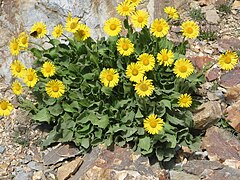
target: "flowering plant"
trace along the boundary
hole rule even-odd
[[[198,105],[200,97],[196,93],[197,87],[204,82],[204,76],[195,70],[191,62],[185,56],[187,40],[196,38],[199,34],[199,27],[194,21],[181,22],[178,12],[172,6],[164,9],[168,16],[168,21],[162,18],[154,20],[148,28],[149,13],[144,10],[135,10],[140,0],[125,0],[116,7],[118,14],[126,18],[122,21],[116,17],[111,18],[106,21],[103,29],[109,37],[93,40],[90,36],[90,28],[81,22],[79,18],[68,15],[64,29],[62,25],[58,25],[54,28],[51,38],[47,33],[46,25],[41,22],[35,23],[31,29],[30,35],[36,38],[48,37],[47,43],[52,45],[48,49],[32,47],[30,50],[36,58],[33,68],[26,69],[18,59],[12,62],[11,69],[13,76],[24,81],[15,80],[12,86],[13,92],[21,97],[26,97],[22,92],[22,82],[30,88],[35,99],[35,103],[25,98],[19,98],[23,107],[32,113],[32,119],[41,123],[49,123],[54,127],[42,145],[47,146],[54,142],[67,142],[72,141],[79,147],[82,153],[89,151],[92,147],[100,143],[104,143],[108,146],[114,143],[120,146],[130,145],[134,150],[148,156],[155,155],[159,161],[168,161],[173,158],[180,146],[188,146],[194,150],[198,148],[199,137],[193,134],[194,129],[191,111]],[[14,38],[10,43],[10,50],[13,56],[17,56],[19,52],[28,48],[29,35],[22,33],[18,38]],[[182,35],[186,41],[177,45],[167,38],[171,24],[176,21],[182,23],[181,28]],[[220,66],[230,69],[230,64],[234,66],[235,53],[228,52],[220,57]],[[0,106],[3,110],[7,106],[8,113],[12,108],[8,101],[2,101]],[[70,37],[63,35],[64,31],[71,33]],[[8,114],[0,109],[0,115]]]

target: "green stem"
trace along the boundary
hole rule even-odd
[[[46,51],[46,49],[41,45],[37,43],[33,42],[28,42],[31,44],[33,44],[41,48],[42,48],[42,50]]]

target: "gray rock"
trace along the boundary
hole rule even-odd
[[[32,176],[33,172],[29,172],[21,171],[19,172],[18,172],[14,178],[14,180],[28,180],[32,179]]]
[[[0,154],[3,154],[5,150],[5,147],[1,146],[0,147]]]
[[[208,23],[213,24],[218,24],[218,23],[220,20],[220,18],[218,14],[217,13],[216,9],[212,9],[207,11],[206,10],[205,17]]]
[[[190,174],[188,174],[185,172],[180,171],[176,171],[172,170],[171,172],[170,170],[170,179],[173,180],[191,180],[189,179],[194,180],[200,180],[200,178],[198,176]]]
[[[43,164],[41,164],[37,162],[32,161],[28,163],[27,166],[32,169],[35,170],[43,170]]]

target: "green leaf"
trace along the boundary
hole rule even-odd
[[[151,145],[151,138],[147,136],[143,137],[145,138],[140,138],[139,141],[138,146],[142,149],[146,151],[148,151],[150,149]]]
[[[89,117],[93,125],[97,125],[99,127],[104,129],[108,126],[109,122],[109,120],[108,115],[103,115],[100,120],[98,119],[96,115],[92,113],[92,114],[89,115]]]
[[[48,107],[48,109],[50,113],[51,114],[55,116],[60,116],[58,115],[62,114],[63,110],[61,106],[59,105],[61,104],[56,104],[53,106]]]
[[[81,146],[82,146],[87,149],[89,146],[90,145],[89,138],[83,138],[81,142]]]
[[[43,109],[38,112],[38,113],[32,116],[32,119],[40,122],[46,122],[50,123],[51,116],[47,108],[43,108]]]
[[[142,113],[140,112],[142,111],[138,108],[136,115],[135,113],[135,118],[143,118],[144,117]]]
[[[55,98],[45,97],[44,96],[43,100],[46,104],[50,106],[54,104],[56,101],[56,99]]]
[[[166,119],[171,123],[175,125],[178,125],[185,126],[184,121],[172,116],[167,113]]]
[[[76,112],[75,108],[74,110],[73,107],[65,102],[62,104],[62,106],[64,110],[64,111],[69,112]]]
[[[81,76],[86,80],[93,80],[95,76],[95,73],[87,73]]]
[[[156,156],[159,161],[162,161],[164,158],[164,150],[166,150],[159,147],[156,149]]]
[[[162,102],[164,106],[171,110],[171,102],[169,100],[165,99],[164,99],[160,101],[161,104]]]
[[[112,93],[112,88],[107,87],[103,86],[101,89],[102,92],[108,96],[110,96]]]
[[[33,55],[39,59],[43,58],[42,57],[42,51],[36,48],[31,48],[30,50],[33,54]]]

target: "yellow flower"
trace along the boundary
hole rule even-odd
[[[238,56],[236,52],[226,51],[226,53],[225,54],[221,54],[219,58],[218,59],[218,63],[220,67],[224,70],[232,70],[238,62]]]
[[[38,22],[34,24],[31,28],[30,36],[31,35],[35,37],[40,38],[41,38],[45,36],[47,32],[46,25],[47,24],[40,22]]]
[[[181,26],[181,30],[182,28],[181,32],[183,32],[183,36],[186,36],[188,38],[196,38],[199,34],[199,27],[195,22],[191,21],[185,21],[187,22],[183,22]]]
[[[75,33],[77,31],[79,23],[79,18],[75,17],[76,18],[67,18],[66,25],[66,30],[69,32]]]
[[[124,16],[129,16],[134,12],[135,8],[135,6],[129,1],[124,1],[120,3],[119,3],[116,9],[119,15]]]
[[[30,87],[34,87],[38,80],[38,77],[34,69],[30,68],[26,69],[25,72],[24,78],[23,80],[26,85]]]
[[[131,21],[132,23],[135,28],[142,28],[148,24],[148,20],[149,16],[148,12],[144,10],[137,10],[131,17]]]
[[[189,61],[191,60],[181,58],[177,60],[174,65],[173,71],[176,75],[178,77],[184,78],[184,79],[191,75],[194,71],[194,68],[191,62]]]
[[[22,90],[23,90],[21,83],[17,80],[15,80],[12,84],[12,90],[14,93],[14,94],[18,95],[22,94]]]
[[[65,91],[65,87],[62,81],[58,80],[52,80],[50,81],[49,81],[46,85],[45,89],[48,95],[53,98],[57,98],[61,97],[64,93]]]
[[[84,24],[79,24],[77,29],[75,33],[74,34],[75,39],[78,41],[83,41],[90,37],[90,28]]]
[[[29,36],[24,32],[20,33],[20,35],[18,36],[18,40],[20,48],[24,49],[28,47]]]
[[[161,18],[162,19],[155,19],[151,25],[151,32],[152,32],[154,36],[159,37],[163,37],[168,34],[168,32],[170,28],[168,24],[165,20]]]
[[[135,7],[139,5],[139,3],[143,0],[129,0],[131,4],[133,4]]]
[[[110,36],[117,36],[120,32],[122,28],[122,26],[121,21],[117,18],[111,18],[107,20],[104,25],[104,31]]]
[[[165,7],[164,10],[164,12],[168,14],[169,17],[175,20],[177,20],[179,17],[179,15],[177,11],[174,7]]]
[[[173,57],[174,59],[174,55],[172,51],[171,50],[163,49],[160,51],[161,52],[157,54],[157,60],[159,61],[160,65],[169,66],[173,64],[174,60]]]
[[[13,55],[17,56],[18,55],[20,50],[19,43],[18,39],[13,38],[10,42],[10,53]]]
[[[11,65],[10,68],[11,72],[14,77],[18,77],[21,78],[23,77],[25,72],[25,68],[23,64],[18,60],[14,60]]]
[[[192,97],[186,93],[185,94],[181,94],[178,100],[178,102],[179,106],[183,108],[186,107],[187,108],[191,106],[192,102]]]
[[[126,75],[129,79],[130,77],[130,81],[137,82],[138,82],[143,79],[144,74],[144,70],[140,64],[138,63],[132,63],[127,66]]]
[[[134,46],[131,41],[127,38],[120,38],[117,42],[117,49],[120,54],[124,56],[128,56],[132,54],[134,51]]]
[[[140,97],[148,96],[152,95],[154,88],[153,83],[152,85],[152,80],[147,80],[145,76],[142,80],[135,85],[134,84],[136,92]]]
[[[105,68],[101,71],[100,76],[101,77],[99,77],[102,84],[103,82],[104,86],[109,87],[113,87],[117,85],[119,81],[119,75],[116,70],[112,68],[109,68],[105,69]]]
[[[41,71],[44,77],[50,77],[54,75],[56,71],[55,68],[54,64],[51,62],[47,61],[43,64],[43,68],[42,66]]]
[[[9,116],[11,112],[13,109],[13,105],[7,100],[0,100],[0,116]]]
[[[158,134],[160,130],[161,132],[162,128],[163,130],[164,122],[162,118],[158,118],[157,115],[153,114],[151,114],[145,119],[144,120],[144,129],[150,134]]]
[[[153,55],[146,53],[141,54],[138,58],[138,61],[140,65],[141,65],[145,72],[147,72],[153,69],[155,64],[155,59]]]
[[[58,25],[54,27],[54,29],[52,33],[52,36],[55,38],[57,38],[61,36],[63,32],[63,28],[61,24],[58,24]]]

